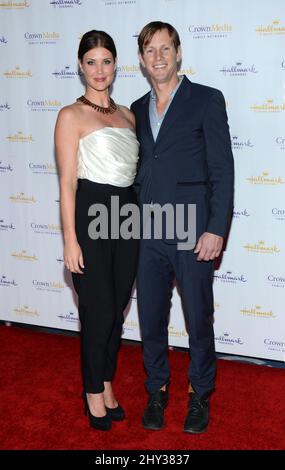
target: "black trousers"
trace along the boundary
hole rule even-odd
[[[84,265],[84,274],[73,274],[73,283],[78,296],[78,303],[79,317],[81,324],[81,351],[83,384],[85,393],[100,393],[104,391],[104,381],[111,381],[115,372],[118,352],[124,319],[124,311],[129,301],[132,289],[136,271],[139,240],[131,238],[127,240],[120,237],[116,239],[110,239],[110,219],[111,196],[119,196],[119,208],[128,203],[137,204],[135,192],[132,187],[124,188],[92,182],[86,179],[78,180],[76,199],[75,221],[77,238],[83,253]],[[95,240],[89,237],[88,226],[94,218],[87,215],[89,208],[94,203],[103,204],[108,210],[108,239],[99,238]],[[120,223],[127,217],[120,217]]]

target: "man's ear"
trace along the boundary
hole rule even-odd
[[[145,68],[145,65],[142,54],[139,54],[139,60],[142,66]]]
[[[177,51],[177,62],[181,62],[182,56],[182,50],[180,45],[179,44]]]

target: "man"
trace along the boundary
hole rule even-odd
[[[177,237],[170,240],[163,235],[161,239],[142,239],[137,278],[138,305],[144,355],[144,363],[148,376],[146,385],[150,397],[141,422],[146,429],[160,430],[164,424],[164,410],[167,404],[170,375],[167,353],[168,349],[168,321],[173,280],[175,276],[180,289],[187,324],[189,328],[190,363],[189,374],[189,407],[183,428],[185,432],[200,433],[207,429],[209,418],[209,397],[214,388],[216,363],[213,327],[213,297],[212,286],[213,260],[220,255],[232,212],[233,188],[233,160],[224,98],[219,90],[190,82],[185,75],[180,78],[177,73],[181,57],[180,39],[176,30],[170,24],[156,21],[150,23],[143,28],[138,39],[140,61],[148,76],[152,86],[151,91],[133,103],[131,108],[136,117],[137,135],[140,142],[140,166],[135,184],[137,189],[140,204],[173,204],[196,205],[196,243],[194,249],[178,250]]]

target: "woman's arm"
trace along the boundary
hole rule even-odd
[[[70,107],[65,107],[59,112],[55,128],[55,142],[56,154],[59,172],[60,184],[60,206],[64,240],[64,259],[66,267],[73,272],[82,273],[80,268],[84,267],[81,249],[78,243],[75,230],[75,196],[77,184],[77,155],[79,139],[79,132],[78,125],[76,121],[76,112]]]

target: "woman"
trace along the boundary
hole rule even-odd
[[[139,240],[118,238],[113,240],[110,234],[110,223],[108,227],[108,238],[89,238],[88,227],[92,219],[88,215],[89,207],[95,203],[103,204],[108,210],[109,222],[112,195],[119,197],[119,208],[126,203],[136,203],[136,197],[132,186],[135,176],[138,157],[138,145],[134,129],[135,124],[133,115],[127,108],[115,104],[109,95],[109,89],[114,79],[116,64],[116,49],[112,38],[105,32],[93,30],[83,34],[78,51],[79,66],[86,80],[86,93],[74,103],[63,108],[59,113],[55,130],[55,142],[60,178],[61,210],[64,238],[64,260],[66,268],[72,272],[74,286],[78,296],[78,306],[81,325],[81,350],[85,411],[88,415],[91,426],[101,430],[110,430],[113,419],[117,421],[124,419],[125,414],[114,395],[111,382],[114,375],[123,322],[123,313],[129,300],[135,274]]]

